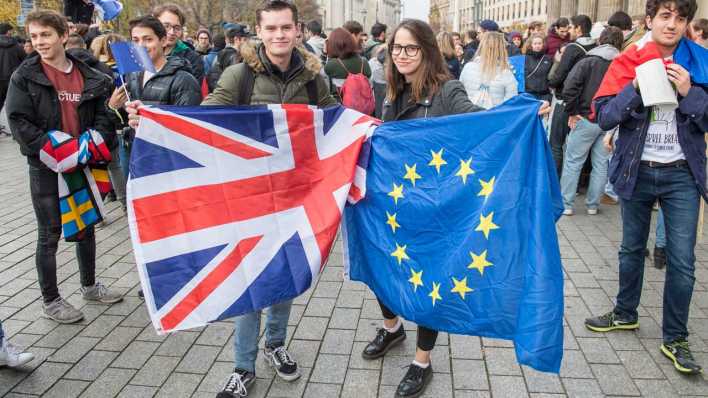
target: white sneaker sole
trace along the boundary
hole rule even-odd
[[[267,354],[265,354],[264,359],[274,370],[277,375],[277,376],[286,381],[293,381],[298,379],[302,376],[301,375],[299,368],[299,366],[295,373],[291,374],[287,374],[283,373],[280,372],[272,361],[271,359],[271,355]]]
[[[83,297],[82,297],[84,301],[95,303],[104,304],[114,304],[123,301],[123,297],[117,297],[119,298],[109,300],[105,299],[94,299]]]
[[[53,320],[54,321],[61,324],[69,324],[76,323],[84,319],[84,315],[82,313],[81,315],[71,319],[66,319],[64,320],[53,317],[43,312],[42,317]]]
[[[26,353],[26,358],[23,360],[16,363],[12,363],[12,364],[6,361],[0,361],[0,367],[5,367],[14,368],[22,366],[30,362],[35,358],[33,354],[29,353]]]

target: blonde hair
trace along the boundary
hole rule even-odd
[[[504,70],[510,69],[505,41],[503,33],[499,32],[485,32],[482,36],[479,47],[477,51],[477,57],[481,65],[481,70],[483,79],[492,79],[499,73]]]
[[[523,49],[523,54],[527,54],[528,51],[532,50],[532,46],[533,42],[536,38],[541,40],[543,45],[543,49],[542,51],[546,49],[546,41],[545,37],[541,34],[537,33],[532,33],[524,44]]]
[[[454,46],[454,42],[451,34],[443,31],[437,34],[436,39],[442,55],[445,59],[449,59],[454,58],[456,54]]]
[[[90,49],[94,56],[100,61],[104,63],[113,63],[115,62],[110,46],[111,43],[125,41],[124,37],[118,34],[114,33],[107,33],[109,34],[104,34],[97,37],[91,42]]]

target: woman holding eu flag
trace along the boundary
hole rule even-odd
[[[461,82],[453,79],[439,49],[434,33],[427,23],[418,20],[408,19],[398,25],[393,33],[391,43],[388,48],[389,61],[386,65],[387,93],[383,106],[382,116],[383,122],[450,115],[484,110],[471,103]],[[430,353],[434,346],[439,332],[423,326],[418,326],[417,337],[417,348],[415,358],[396,390],[395,397],[411,397],[420,395],[428,384],[432,376],[432,368],[430,360]],[[366,359],[373,359],[381,357],[393,347],[403,341],[406,335],[400,318],[379,300],[384,320],[383,328],[378,329],[375,337],[365,348],[361,355]]]

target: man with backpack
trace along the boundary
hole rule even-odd
[[[241,62],[242,58],[239,50],[242,44],[248,41],[249,34],[243,25],[237,24],[232,24],[232,26],[226,30],[226,46],[216,57],[211,66],[210,71],[207,77],[207,81],[210,93],[214,91],[216,85],[222,74],[229,66],[237,64]]]
[[[248,45],[241,45],[241,53],[244,61],[225,70],[218,82],[215,90],[203,101],[203,105],[308,104],[323,107],[337,105],[319,71],[321,66],[316,55],[296,48],[296,39],[299,32],[297,8],[291,2],[280,0],[271,0],[256,12],[256,31],[263,43],[255,47]],[[255,369],[260,331],[261,310],[235,317],[235,369],[217,398],[247,397],[247,387],[256,381]],[[279,377],[287,381],[293,381],[301,377],[297,363],[285,347],[287,327],[292,301],[287,301],[269,307],[267,311],[266,336],[264,354]],[[131,127],[138,127],[137,109],[141,103],[136,101],[128,105]]]

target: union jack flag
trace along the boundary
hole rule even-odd
[[[324,265],[336,235],[345,201],[356,201],[364,195],[365,170],[359,162],[368,152],[369,139],[377,121],[358,112],[340,107],[318,109],[304,105],[272,105],[257,107],[146,107],[140,109],[141,121],[132,148],[127,196],[130,231],[144,295],[154,327],[160,333],[202,326],[210,322],[257,310],[296,297],[308,289]]]

